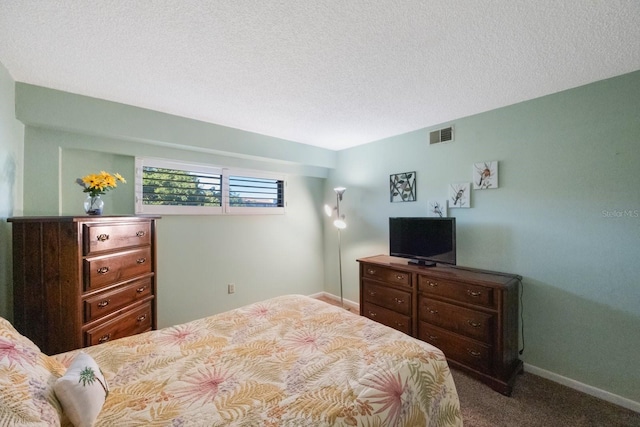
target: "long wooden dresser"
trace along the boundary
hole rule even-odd
[[[360,264],[360,314],[434,345],[444,352],[449,364],[484,382],[497,391],[506,395],[511,394],[516,375],[522,372],[522,362],[518,357],[518,301],[520,276],[451,266],[423,267],[408,265],[408,259],[380,255],[357,260]]]
[[[156,305],[156,217],[118,216],[16,217],[7,219],[12,223],[13,259],[13,290],[14,324],[19,331],[37,344],[44,353],[53,354],[93,345],[151,330],[157,328]]]

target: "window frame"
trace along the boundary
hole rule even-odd
[[[247,169],[207,165],[198,163],[146,157],[135,157],[135,214],[186,215],[281,215],[286,213],[287,198],[287,177],[283,174]],[[143,203],[143,170],[145,166],[193,172],[221,175],[221,206],[192,206],[170,205],[151,205]],[[229,180],[230,176],[275,180],[283,183],[279,189],[283,193],[282,202],[283,206],[269,207],[230,206],[230,189]]]

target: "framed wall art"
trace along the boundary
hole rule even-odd
[[[498,188],[498,161],[491,161],[487,162],[474,163],[473,168],[473,189],[493,189]]]
[[[433,199],[427,201],[427,217],[447,217],[447,199],[439,199],[437,200]]]
[[[466,182],[464,183],[456,183],[450,184],[449,191],[448,208],[470,208],[470,183]]]
[[[390,175],[390,202],[405,202],[416,201],[416,171],[411,172],[407,172]]]

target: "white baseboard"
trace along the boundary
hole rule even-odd
[[[640,403],[623,397],[571,379],[541,368],[525,363],[524,368],[525,371],[531,373],[563,385],[622,407],[640,413]]]
[[[360,308],[359,304],[347,299],[343,298],[343,302],[345,307],[349,309],[352,313],[359,314],[360,312]],[[334,295],[327,292],[320,292],[315,294],[309,295],[311,297],[315,298],[320,297],[324,297],[332,300],[340,304],[340,297]]]

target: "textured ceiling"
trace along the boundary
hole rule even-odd
[[[15,80],[142,107],[332,149],[340,149],[423,128],[640,69],[640,0],[421,0],[156,0],[150,1],[108,0],[90,1],[82,0],[0,1],[0,60]]]

